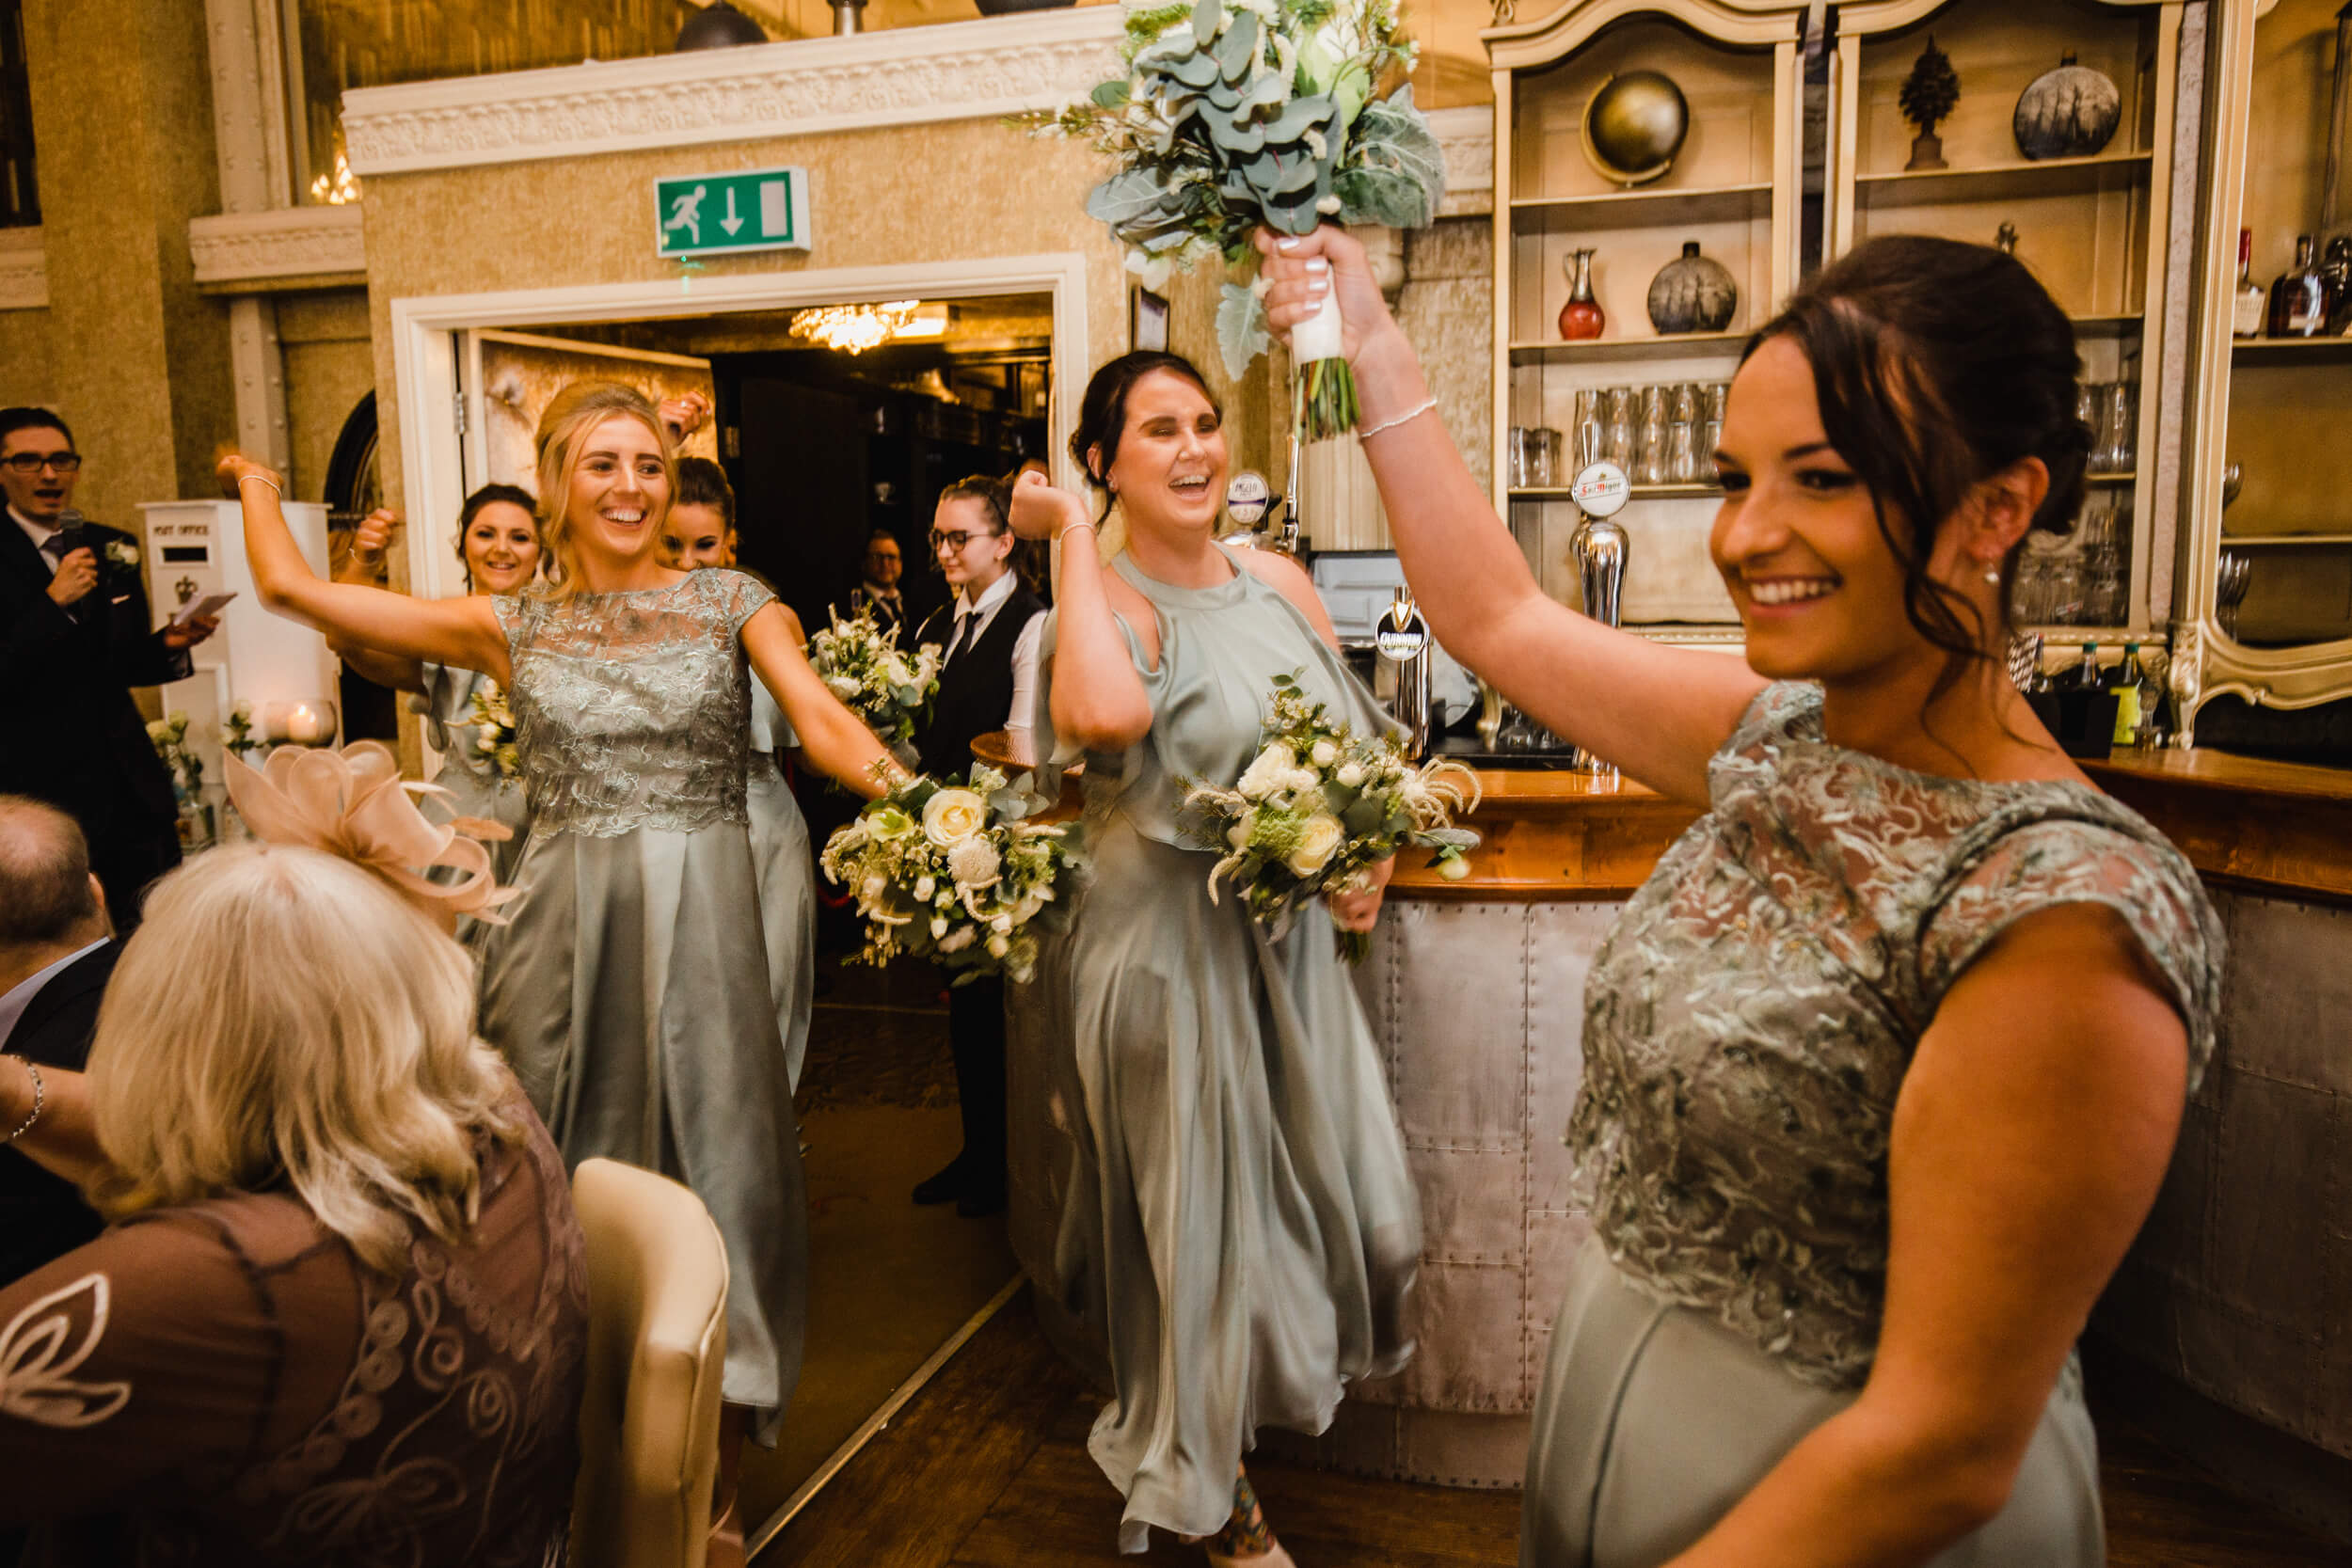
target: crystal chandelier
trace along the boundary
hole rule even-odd
[[[831,306],[799,311],[792,319],[790,332],[795,337],[811,340],[827,348],[859,355],[894,338],[914,322],[921,302],[915,299],[873,304]]]
[[[345,205],[360,200],[360,192],[358,183],[350,167],[344,149],[339,145],[334,149],[334,167],[332,176],[321,174],[313,181],[310,190],[310,199],[318,204]]]

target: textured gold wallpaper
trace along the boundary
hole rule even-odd
[[[277,302],[278,324],[285,368],[285,392],[292,460],[290,494],[306,500],[323,500],[326,471],[342,429],[359,400],[374,388],[374,372],[365,290],[348,289],[279,296]]]

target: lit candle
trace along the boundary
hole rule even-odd
[[[318,745],[331,741],[336,728],[334,711],[331,705],[322,702],[301,702],[291,705],[286,716],[287,739],[294,744]]]

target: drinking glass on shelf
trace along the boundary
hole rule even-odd
[[[2093,458],[2094,470],[2105,473],[2131,472],[2136,463],[2137,421],[2137,399],[2135,384],[2121,380],[2104,386],[2100,402],[2099,444]]]
[[[2079,557],[2069,551],[2047,556],[2043,604],[2044,625],[2070,626],[2082,624],[2085,612],[2083,564]]]
[[[1642,389],[1641,419],[1636,457],[1637,469],[1633,482],[1650,486],[1665,483],[1668,469],[1668,388],[1662,385],[1652,385]]]
[[[1700,478],[1697,439],[1700,418],[1700,400],[1695,384],[1685,383],[1675,388],[1671,407],[1667,480],[1676,484],[1692,484]]]
[[[1637,402],[1634,388],[1621,386],[1608,388],[1604,400],[1606,429],[1605,445],[1607,460],[1630,476],[1635,467]]]
[[[1606,455],[1606,426],[1603,415],[1603,393],[1601,388],[1580,388],[1575,392],[1573,425],[1570,434],[1574,458],[1573,473],[1579,473]]]
[[[2089,439],[2089,449],[2086,461],[2087,471],[2093,474],[2103,473],[2103,383],[2080,382],[2077,387],[2075,419],[2086,430]]]
[[[1512,488],[1545,488],[1554,484],[1562,434],[1547,427],[1512,427],[1509,452]]]

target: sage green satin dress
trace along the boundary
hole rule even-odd
[[[1147,1550],[1149,1527],[1206,1536],[1229,1520],[1236,1468],[1262,1425],[1318,1433],[1328,1426],[1348,1382],[1396,1371],[1412,1353],[1404,1316],[1422,1245],[1419,1210],[1381,1062],[1322,905],[1305,907],[1279,939],[1253,923],[1229,890],[1213,905],[1205,880],[1216,859],[1181,818],[1185,779],[1232,784],[1255,754],[1274,676],[1292,673],[1337,716],[1367,728],[1386,723],[1372,699],[1295,608],[1244,569],[1213,588],[1177,588],[1147,578],[1123,555],[1113,567],[1154,606],[1162,647],[1155,670],[1120,623],[1155,714],[1150,734],[1123,753],[1087,755],[1087,843],[1092,869],[1065,948],[1080,1100],[1076,1157],[1056,1257],[1065,1301],[1106,1338],[1116,1396],[1094,1425],[1089,1449],[1126,1501],[1118,1543],[1124,1553]],[[1056,749],[1048,707],[1057,622],[1044,630],[1036,732],[1041,754],[1067,764],[1076,753]]]
[[[1710,810],[1669,850],[1612,930],[1589,972],[1583,1028],[1585,1075],[1566,1137],[1594,1233],[1572,1262],[1534,1411],[1523,1508],[1522,1568],[1652,1568],[1697,1541],[1809,1433],[1855,1400],[1878,1344],[1888,1261],[1888,1146],[1904,1073],[1947,988],[2014,922],[2048,909],[2088,903],[2117,913],[2186,1026],[2191,1085],[2213,1050],[2223,956],[2223,929],[2191,866],[2153,827],[2106,795],[2070,782],[1984,783],[1915,773],[1825,739],[1819,688],[1784,682],[1763,691],[1709,767]],[[2004,1511],[1932,1559],[1932,1568],[2104,1568],[2096,1442],[2073,1360],[2052,1390]]]
[[[808,827],[779,761],[782,751],[799,744],[787,719],[763,684],[753,678],[746,806],[773,999],[791,1086],[796,1090],[806,1052],[815,994],[814,958],[817,897],[816,866]]]
[[[751,675],[739,633],[772,595],[745,574],[707,568],[663,589],[553,598],[542,593],[494,600],[514,657],[510,693],[532,820],[506,926],[491,927],[484,949],[480,1028],[506,1057],[570,1167],[594,1155],[616,1159],[677,1179],[703,1199],[724,1242],[730,1272],[723,1399],[756,1410],[758,1439],[771,1445],[798,1377],[805,1320],[807,1204],[746,802]]]

